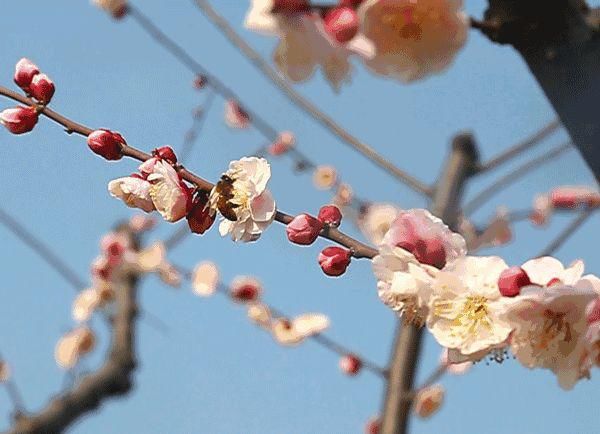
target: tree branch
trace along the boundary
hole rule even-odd
[[[595,209],[585,209],[565,228],[558,235],[555,239],[551,241],[549,245],[540,252],[537,257],[548,256],[552,255],[589,219],[594,213]]]
[[[354,257],[358,259],[363,258],[372,258],[377,254],[377,250],[345,234],[336,228],[326,227],[321,231],[320,236],[335,242],[351,250]],[[77,123],[69,119],[46,107],[40,108],[42,114],[66,128],[68,133],[74,133],[86,137],[94,131],[90,128]],[[214,185],[179,165],[176,168],[183,179],[195,185],[198,189],[206,192],[210,192]],[[122,145],[122,152],[123,155],[143,162],[151,158],[151,155],[128,145]],[[35,102],[24,96],[4,87],[0,86],[0,94],[26,105],[35,106]],[[277,211],[275,220],[286,225],[292,221],[293,217],[281,211]]]
[[[135,321],[137,314],[137,286],[138,276],[130,274],[126,274],[116,277],[115,283],[117,287],[115,292],[116,312],[112,321],[112,340],[107,359],[97,371],[82,378],[80,382],[71,389],[53,398],[40,412],[30,415],[20,415],[15,421],[15,425],[5,434],[49,434],[62,432],[77,419],[86,413],[94,410],[107,398],[126,395],[132,388],[132,375],[136,366],[134,342],[135,338]],[[134,236],[128,231],[128,236]]]

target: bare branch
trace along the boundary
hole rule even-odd
[[[548,246],[539,253],[537,257],[548,256],[552,255],[589,219],[594,213],[595,209],[585,209],[562,231],[558,235]]]
[[[377,254],[377,250],[347,235],[335,228],[326,227],[321,231],[320,236],[335,242],[351,250],[354,257],[358,259],[363,258],[372,258]],[[41,113],[66,128],[68,132],[75,133],[80,135],[86,137],[94,131],[90,128],[79,124],[45,107],[40,108]],[[214,185],[184,168],[182,165],[175,167],[183,179],[195,185],[198,189],[206,192],[210,192]],[[129,145],[123,145],[121,149],[123,155],[140,161],[145,161],[153,157],[152,156]],[[31,106],[37,105],[30,99],[0,85],[0,94],[19,102]],[[277,210],[275,220],[286,225],[292,221],[293,216]]]
[[[184,141],[179,152],[179,161],[183,163],[187,161],[187,159],[191,153],[192,149],[197,137],[203,129],[209,111],[213,104],[216,93],[211,91],[207,96],[202,105],[197,108],[202,110],[200,116],[194,113],[191,127],[186,134]]]
[[[526,151],[534,147],[558,129],[561,125],[560,120],[556,119],[543,127],[532,135],[521,142],[510,147],[485,163],[478,168],[478,173],[486,172],[496,168],[506,162]]]
[[[523,176],[527,174],[532,170],[540,167],[544,164],[556,158],[565,152],[572,149],[572,143],[569,142],[558,146],[546,153],[529,161],[518,167],[499,179],[481,192],[465,205],[463,210],[465,215],[470,215],[483,205],[494,195]]]

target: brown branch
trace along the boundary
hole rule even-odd
[[[194,0],[195,4],[205,15],[244,56],[257,68],[289,99],[298,107],[333,134],[356,151],[415,191],[428,197],[432,195],[432,189],[420,181],[394,165],[386,158],[380,155],[371,147],[349,133],[330,116],[321,111],[318,107],[300,94],[265,61],[235,30],[224,18],[217,13],[206,0]],[[139,16],[139,11],[135,11],[135,16]]]
[[[107,359],[97,371],[84,377],[71,389],[53,398],[40,412],[30,415],[21,415],[16,418],[14,425],[6,434],[24,434],[55,433],[62,432],[76,420],[85,414],[96,409],[106,398],[122,396],[130,392],[132,385],[132,375],[136,366],[134,342],[135,338],[135,322],[137,314],[137,275],[126,274],[115,278],[115,284],[118,288],[115,292],[116,312],[112,320],[112,340]]]
[[[556,238],[549,243],[549,245],[540,252],[537,257],[548,256],[552,255],[555,252],[587,221],[594,213],[595,209],[585,209],[580,213],[578,217],[573,220],[564,230],[560,232]]]
[[[335,228],[326,227],[321,232],[320,236],[335,242],[351,250],[354,258],[372,258],[377,254],[377,250],[347,235]],[[77,134],[86,137],[94,131],[90,128],[79,124],[67,118],[48,108],[40,108],[42,114],[66,128],[67,132]],[[183,179],[195,185],[198,189],[206,192],[210,192],[214,185],[186,169],[182,166],[177,166],[177,170]],[[152,156],[129,145],[122,145],[122,154],[126,156],[143,162],[153,157]],[[7,88],[0,86],[0,94],[26,105],[33,106],[35,105],[34,101]],[[293,217],[281,211],[277,211],[275,220],[283,224],[287,224],[292,221]]]

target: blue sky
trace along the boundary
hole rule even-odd
[[[134,392],[124,400],[112,401],[78,423],[71,433],[109,433],[360,433],[366,419],[378,412],[383,395],[382,381],[366,372],[351,380],[338,372],[336,357],[310,341],[295,350],[276,346],[268,335],[249,324],[243,310],[218,297],[201,301],[184,289],[170,290],[151,277],[142,284],[141,305],[169,325],[166,335],[141,321],[138,345],[140,363]],[[191,88],[192,75],[149,39],[131,19],[116,23],[85,1],[57,0],[50,2],[25,1],[4,3],[0,21],[0,83],[11,86],[14,63],[23,56],[31,58],[53,78],[57,87],[53,108],[87,125],[120,130],[131,144],[146,150],[169,143],[178,148],[191,122],[191,111],[203,97]],[[485,160],[554,118],[553,111],[521,59],[508,47],[495,46],[474,32],[448,73],[408,86],[372,76],[358,64],[352,84],[335,95],[319,76],[297,88],[392,162],[428,182],[433,182],[446,154],[451,136],[461,130],[473,130]],[[117,220],[132,214],[105,192],[108,180],[135,171],[131,160],[108,165],[88,152],[82,139],[65,135],[57,125],[43,119],[32,134],[19,137],[0,132],[1,205],[46,241],[84,277],[98,250],[98,239]],[[226,281],[239,274],[254,274],[265,284],[267,301],[292,315],[313,310],[329,314],[333,323],[328,335],[382,365],[388,359],[396,318],[378,302],[369,263],[356,261],[342,279],[325,279],[315,261],[325,241],[304,249],[288,244],[282,226],[274,225],[256,245],[236,245],[213,231],[202,238],[189,238],[170,255],[174,262],[189,266],[208,258],[218,262]],[[413,421],[414,434],[589,433],[598,431],[598,379],[580,383],[572,392],[561,392],[551,374],[543,371],[530,372],[511,360],[501,365],[478,365],[465,377],[444,379],[448,389],[446,405],[431,421]],[[348,148],[290,104],[219,35],[189,1],[138,0],[133,2],[241,96],[241,100],[279,129],[295,131],[301,149],[318,162],[335,165],[360,196],[395,203],[406,208],[427,206],[421,198]],[[35,410],[60,389],[64,377],[53,361],[54,342],[69,328],[73,289],[4,228],[0,228],[1,283],[0,350],[8,358],[29,409]],[[256,133],[232,132],[222,124],[222,101],[217,100],[188,165],[204,177],[215,180],[231,160],[250,153],[263,142]],[[534,172],[498,196],[475,215],[482,222],[502,203],[518,210],[529,205],[534,194],[561,184],[593,184],[593,179],[576,151]],[[271,187],[281,209],[291,213],[314,211],[329,200],[328,194],[314,191],[309,176],[293,176],[288,159],[274,161]],[[545,231],[525,223],[517,224],[515,242],[495,252],[513,264],[530,258],[569,222],[559,215]],[[600,273],[600,260],[595,253],[599,216],[592,218],[556,255],[566,262],[583,257],[589,272]],[[276,42],[241,29],[247,1],[212,2],[264,56],[269,56]],[[438,345],[428,337],[419,376],[423,378],[435,367],[439,353]],[[469,197],[515,164],[475,180],[467,190]],[[4,393],[0,393],[0,427],[7,426],[10,405]],[[562,131],[528,154],[536,155],[567,138]],[[466,0],[468,13],[479,16],[484,9],[484,0]],[[175,228],[164,225],[153,237],[165,237]],[[101,349],[85,365],[93,368],[101,359]],[[101,348],[107,344],[107,335],[98,322]],[[343,228],[358,236],[349,223]]]

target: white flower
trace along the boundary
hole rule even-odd
[[[377,286],[379,295],[383,302],[404,317],[405,321],[421,325],[426,317],[432,283],[439,270],[466,254],[465,240],[458,234],[454,233],[440,220],[425,210],[417,209],[407,211],[400,211],[397,217],[384,237],[377,256],[373,260],[373,271],[378,281]]]
[[[179,175],[172,165],[163,160],[159,160],[153,166],[153,170],[148,176],[151,187],[149,192],[155,207],[167,222],[175,222],[186,216],[189,211],[191,204],[191,191],[181,179]]]
[[[361,231],[369,241],[376,245],[381,244],[385,235],[398,215],[400,211],[398,208],[390,204],[371,204],[367,209],[358,222],[358,226]]]
[[[156,242],[138,253],[135,257],[133,264],[140,272],[146,273],[157,272],[166,261],[166,248],[162,242]]]
[[[565,268],[560,261],[552,257],[547,256],[534,259],[528,261],[521,267],[527,274],[533,284],[541,286],[550,286],[558,284],[573,285],[577,283],[583,275],[584,269],[584,265],[583,261],[579,260],[574,261],[569,267]]]
[[[226,123],[230,128],[239,129],[245,129],[249,127],[251,122],[250,116],[248,114],[240,105],[237,101],[233,100],[228,100],[225,104],[225,115],[224,115]]]
[[[96,310],[104,307],[114,299],[114,291],[106,281],[99,281],[94,287],[85,289],[78,294],[73,303],[72,310],[72,315],[75,321],[80,322],[88,321]]]
[[[253,323],[261,327],[269,329],[271,328],[271,322],[272,318],[270,310],[267,305],[260,303],[253,303],[248,306],[248,312],[247,310],[248,317]]]
[[[216,265],[212,262],[204,262],[199,264],[194,268],[191,279],[193,292],[198,296],[207,297],[213,295],[217,289],[219,282],[219,271]]]
[[[95,336],[92,330],[86,327],[78,327],[60,338],[55,348],[55,359],[58,365],[65,369],[71,369],[77,364],[81,356],[86,354],[94,349],[96,340]]]
[[[514,299],[514,302],[506,313],[505,318],[514,329],[510,341],[511,350],[520,363],[529,368],[543,368],[552,370],[557,376],[559,384],[563,389],[571,389],[582,376],[584,370],[582,364],[585,357],[585,342],[583,338],[586,331],[586,322],[585,309],[589,302],[596,298],[598,294],[586,287],[587,283],[582,281],[574,286],[566,285],[555,285],[548,288],[530,288]]]
[[[430,299],[427,327],[436,339],[442,346],[453,349],[466,357],[455,361],[477,360],[484,356],[486,352],[504,343],[510,334],[511,326],[502,316],[509,305],[510,301],[502,297],[498,288],[498,279],[503,270],[509,268],[500,257],[472,257],[468,256],[457,260],[445,270],[439,272],[432,286],[432,295]]]
[[[209,200],[209,205],[213,211],[219,210],[225,218],[220,224],[219,229],[222,236],[229,234],[234,241],[248,242],[257,240],[265,229],[272,223],[276,213],[276,205],[270,191],[265,188],[271,175],[270,165],[264,158],[246,157],[239,160],[231,162],[228,170],[212,191]]]
[[[445,394],[445,390],[443,386],[436,383],[435,385],[429,386],[418,391],[415,397],[414,408],[414,412],[422,419],[428,418],[438,411],[442,404]]]
[[[297,345],[310,337],[321,333],[329,327],[330,322],[328,316],[321,314],[308,313],[296,317],[291,320],[280,318],[276,320],[272,327],[272,333],[275,340],[282,345]]]
[[[130,176],[117,179],[109,182],[108,187],[110,194],[114,197],[122,200],[128,207],[141,209],[146,212],[150,212],[155,209],[154,204],[150,195],[151,184],[146,180],[140,177],[134,176]]]
[[[295,82],[300,82],[310,79],[317,67],[321,67],[326,78],[337,91],[343,82],[348,79],[351,68],[349,56],[353,54],[369,57],[373,55],[373,49],[369,41],[359,35],[345,44],[340,44],[325,31],[323,21],[319,15],[308,11],[294,14],[272,13],[273,5],[273,0],[253,0],[252,5],[245,22],[246,27],[254,31],[269,35],[276,35],[280,37],[280,42],[274,53],[274,61],[283,74],[289,79]]]
[[[443,70],[451,63],[457,52],[465,43],[469,27],[468,17],[462,12],[462,0],[365,0],[358,9],[363,35],[371,40],[375,48],[375,56],[365,61],[366,65],[378,74],[393,77],[405,82],[409,82]]]

